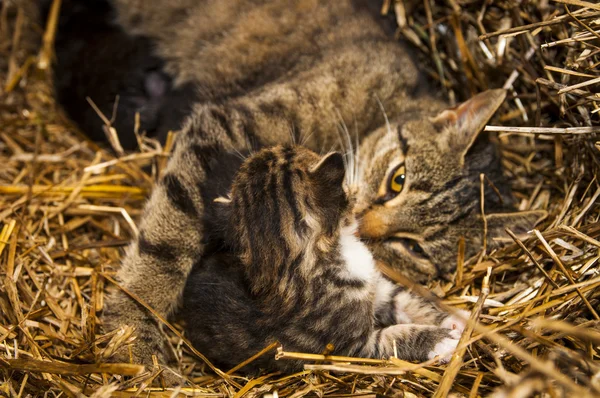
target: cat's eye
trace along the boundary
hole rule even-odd
[[[391,196],[395,196],[399,194],[402,190],[404,186],[406,177],[405,172],[405,166],[400,164],[390,175],[388,186],[388,194]]]

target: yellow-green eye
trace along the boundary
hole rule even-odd
[[[395,196],[401,192],[404,186],[406,176],[405,175],[405,166],[401,165],[392,173],[388,184],[388,188],[389,192]]]

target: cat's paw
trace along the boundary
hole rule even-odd
[[[440,325],[440,327],[454,331],[458,331],[460,335],[463,331],[470,316],[470,312],[465,310],[456,310],[457,314],[450,315],[444,319]]]
[[[452,330],[448,333],[448,337],[445,337],[439,341],[427,355],[428,360],[432,359],[437,358],[438,362],[442,364],[448,363],[458,344],[460,336],[460,332],[457,330]]]

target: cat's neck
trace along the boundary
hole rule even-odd
[[[345,266],[341,276],[345,279],[366,282],[371,281],[375,274],[375,263],[372,255],[365,244],[357,237],[357,224],[354,220],[350,225],[342,228],[339,241],[340,253]]]

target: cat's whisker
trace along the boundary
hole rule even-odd
[[[295,128],[294,124],[290,124],[288,131],[290,136],[290,143],[294,146],[296,146]]]
[[[304,136],[301,140],[300,144],[301,146],[305,146],[309,139],[313,136],[314,132],[314,130],[308,134]]]
[[[339,120],[336,126],[337,128],[337,139],[339,147],[341,151],[346,151],[346,146],[343,137],[343,128]]]
[[[248,156],[244,156],[238,149],[234,147],[233,149],[235,154],[239,157],[240,160],[245,161],[247,157]]]
[[[343,129],[340,123],[337,125],[338,129],[338,144],[340,148],[340,150],[343,154],[343,157],[344,167],[346,171],[346,179],[348,182],[348,170],[350,169],[349,164],[347,153],[344,141],[342,137],[342,133]],[[333,146],[332,149],[333,151]]]
[[[361,175],[360,172],[360,145],[357,136],[356,145],[355,160],[354,177],[354,183],[358,184],[359,183],[359,179]]]
[[[344,151],[343,153],[342,151],[343,156],[346,174],[345,177],[346,183],[349,187],[354,185],[353,172],[354,167],[353,153],[348,151]]]
[[[341,154],[343,155],[342,158],[344,164],[345,174],[345,179],[347,183],[348,181],[348,172],[350,168],[347,151],[343,150],[339,152],[343,153]],[[332,152],[333,150],[333,146],[332,149],[328,152]]]
[[[326,156],[324,155],[333,151],[335,147],[335,144],[333,144],[326,152],[325,143],[322,144],[319,152],[319,156],[321,157]]]
[[[355,181],[354,175],[355,165],[354,147],[353,146],[352,141],[349,130],[342,116],[338,110],[336,110],[336,115],[339,121],[340,133],[340,139],[343,140],[342,147],[345,151],[345,158],[347,158],[346,179],[350,185],[353,185]]]
[[[245,146],[248,151],[248,155],[244,157],[244,159],[255,154],[255,148],[257,148],[256,144],[255,139],[254,137],[250,137],[246,134],[244,138]]]
[[[358,177],[359,147],[358,134],[355,135],[355,143],[352,147],[352,142],[349,131],[347,131],[348,140],[352,149],[351,155],[352,157],[352,166],[350,178],[351,184],[355,185],[358,181]],[[356,127],[356,122],[355,125]]]
[[[337,145],[333,144],[332,144],[328,151],[326,153],[336,152],[335,151],[335,146]]]
[[[351,178],[352,184],[356,184],[357,180],[357,174],[356,174],[358,158],[357,160],[357,153],[359,145],[358,141],[358,137],[359,136],[355,135],[356,141],[353,145],[352,140],[349,129],[346,128],[346,134],[348,142],[351,148],[352,166],[351,174]]]
[[[375,97],[383,114],[385,121],[388,134],[393,134],[389,120],[384,107],[382,103],[377,95],[375,95]]]
[[[358,126],[355,118],[354,122],[355,132],[355,146],[356,144],[355,159],[354,182],[356,183],[360,182],[358,180],[360,176],[359,172],[360,170],[360,146],[359,137]]]

